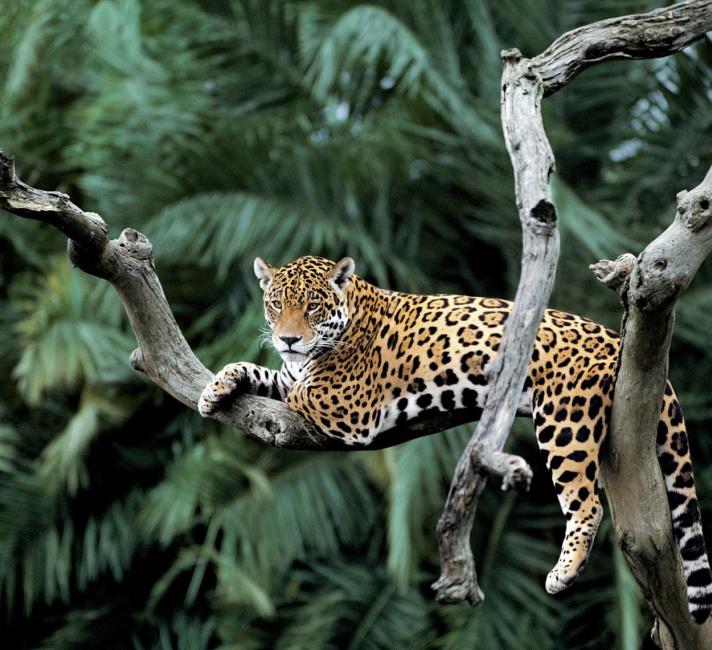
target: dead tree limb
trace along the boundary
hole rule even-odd
[[[117,239],[110,239],[108,225],[99,215],[81,210],[64,194],[31,188],[16,177],[13,160],[0,151],[0,207],[21,217],[42,221],[57,228],[69,238],[68,249],[73,264],[89,274],[105,279],[115,287],[121,298],[139,346],[131,355],[131,366],[141,371],[168,393],[196,411],[199,396],[213,375],[196,357],[181,331],[168,304],[154,266],[151,244],[145,236],[132,229],[125,229]],[[262,397],[246,395],[235,400],[231,407],[216,414],[217,420],[240,430],[268,445],[285,448],[321,450],[334,449],[355,449],[320,433],[312,424],[281,402]],[[393,444],[446,429],[476,419],[474,412],[464,410],[429,417],[389,431],[370,448],[376,448],[386,440]]]
[[[470,543],[470,535],[479,496],[487,479],[471,461],[477,449],[490,455],[501,451],[511,428],[539,324],[550,294],[558,257],[558,236],[555,210],[550,198],[549,178],[554,169],[554,158],[542,124],[541,98],[559,90],[584,69],[596,63],[614,59],[640,59],[667,56],[680,50],[712,30],[712,0],[684,2],[645,14],[614,18],[588,25],[564,34],[542,53],[532,59],[524,59],[516,49],[502,52],[503,62],[501,112],[504,135],[514,172],[516,201],[523,233],[522,268],[513,310],[506,324],[500,352],[491,370],[489,394],[479,425],[457,465],[443,513],[437,524],[442,576],[432,585],[440,602],[468,601],[475,605],[483,599],[477,581]]]
[[[677,213],[670,227],[646,247],[639,256],[625,255],[614,262],[602,261],[591,267],[600,280],[618,293],[624,306],[620,363],[614,396],[608,440],[609,450],[602,458],[602,476],[618,542],[634,575],[656,616],[654,639],[662,648],[699,649],[712,647],[712,622],[699,627],[693,623],[688,612],[686,585],[679,553],[672,529],[670,512],[662,475],[655,450],[655,437],[668,367],[668,356],[673,327],[675,302],[688,286],[700,265],[712,251],[712,172],[711,168],[702,183],[692,190],[677,194]]]
[[[612,60],[630,60],[666,57],[681,50],[695,42],[712,29],[712,0],[695,0],[679,3],[642,14],[617,17],[586,25],[566,33],[532,61],[543,79],[545,97],[559,90],[586,68],[599,63]]]
[[[470,536],[478,499],[487,478],[471,460],[477,454],[488,456],[501,453],[517,411],[536,334],[553,285],[559,249],[559,236],[556,227],[556,213],[550,195],[549,178],[554,169],[554,157],[544,130],[541,114],[543,87],[540,76],[532,72],[531,63],[516,50],[503,52],[504,69],[502,77],[502,121],[505,139],[514,170],[516,196],[523,236],[522,267],[513,309],[508,319],[499,353],[489,374],[490,389],[480,422],[457,465],[445,506],[437,527],[441,564],[441,577],[433,584],[438,602],[455,602],[466,600],[476,606],[483,598],[478,586],[470,543]]]

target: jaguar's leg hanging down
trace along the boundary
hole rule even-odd
[[[581,572],[585,566],[602,517],[602,506],[598,489],[599,467],[598,457],[601,443],[606,433],[612,393],[611,371],[607,365],[597,364],[580,373],[576,379],[564,377],[535,388],[533,394],[533,411],[537,440],[551,474],[559,502],[567,521],[559,559],[547,577],[546,588],[549,593],[556,593],[568,587]]]

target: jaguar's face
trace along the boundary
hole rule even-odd
[[[259,257],[254,262],[254,270],[264,294],[264,306],[266,319],[271,328],[273,345],[286,363],[302,364],[323,350],[336,347],[339,338],[348,325],[349,316],[346,295],[348,286],[354,271],[354,261],[350,258],[344,258],[336,263],[317,257],[302,257],[282,267],[272,268]]]

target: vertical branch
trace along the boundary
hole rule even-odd
[[[684,191],[677,194],[677,212],[673,223],[635,259],[632,255],[623,256],[614,262],[603,261],[591,266],[599,279],[618,292],[626,309],[623,321],[620,364],[614,396],[608,440],[608,453],[602,454],[602,476],[618,542],[631,569],[656,617],[654,636],[661,648],[699,649],[712,647],[712,622],[696,626],[688,612],[687,585],[671,523],[670,509],[656,451],[656,434],[668,367],[668,356],[673,327],[675,302],[688,286],[700,265],[712,250],[712,168],[701,184],[689,192]]]
[[[466,599],[474,605],[481,601],[482,595],[478,587],[469,539],[478,499],[486,480],[485,475],[475,469],[472,459],[479,455],[481,463],[489,464],[493,455],[500,454],[511,428],[524,386],[527,368],[540,322],[552,289],[559,252],[559,237],[556,228],[556,212],[551,200],[549,178],[554,168],[554,157],[544,130],[541,114],[541,104],[544,88],[540,75],[534,70],[530,60],[522,58],[518,50],[509,50],[502,53],[503,62],[501,111],[504,136],[514,171],[516,200],[523,234],[522,267],[513,309],[506,324],[500,350],[489,372],[490,384],[486,405],[477,428],[457,465],[445,506],[437,527],[442,574],[434,586],[439,601],[450,602]]]

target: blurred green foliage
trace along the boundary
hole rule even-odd
[[[355,257],[360,274],[383,286],[413,291],[512,296],[518,275],[519,235],[510,168],[499,129],[499,50],[514,46],[535,55],[565,30],[605,17],[661,5],[644,0],[381,0],[365,4],[345,0],[18,0],[4,4],[0,22],[0,146],[16,156],[20,177],[40,187],[68,192],[83,208],[103,214],[115,234],[130,224],[152,238],[160,277],[181,325],[203,360],[214,369],[238,358],[274,364],[275,356],[258,345],[263,319],[251,261],[257,254],[278,265],[304,253]],[[376,648],[638,648],[651,622],[604,521],[589,567],[574,588],[556,599],[545,594],[542,581],[555,561],[564,523],[526,421],[517,425],[512,445],[535,465],[533,492],[523,497],[487,490],[472,537],[486,599],[480,608],[435,605],[429,585],[438,575],[434,527],[455,462],[469,434],[461,429],[376,453],[320,454],[274,451],[188,412],[127,366],[133,338],[112,288],[69,267],[58,232],[3,213],[0,223],[0,393],[0,638],[11,648],[261,649]],[[586,265],[600,258],[638,250],[671,220],[676,191],[696,185],[712,161],[712,43],[708,40],[665,61],[611,63],[588,71],[545,104],[546,124],[558,160],[554,190],[562,235],[562,256],[552,304],[616,325],[620,311],[613,294],[597,285]],[[712,526],[712,467],[709,324],[712,319],[712,269],[706,266],[681,304],[670,367],[690,425],[703,517]]]

